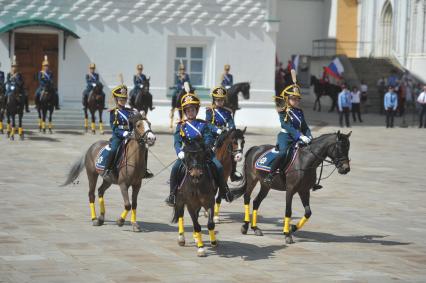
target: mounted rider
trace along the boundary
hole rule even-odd
[[[230,65],[229,64],[225,64],[224,67],[224,72],[221,77],[221,84],[226,90],[230,89],[233,85],[233,78],[232,74],[229,73],[230,69]]]
[[[134,106],[136,98],[139,89],[140,91],[144,86],[147,81],[145,74],[143,74],[143,65],[141,64],[136,65],[137,72],[133,77],[134,87],[130,92],[130,105]],[[148,105],[151,111],[156,108],[152,106],[152,99],[151,100],[150,105]],[[152,94],[151,97],[152,98]]]
[[[95,72],[96,68],[96,67],[95,63],[91,63],[89,66],[89,71],[86,75],[85,77],[86,83],[86,88],[83,92],[83,106],[87,107],[88,98],[91,91],[98,85],[100,85],[101,89],[101,91],[100,95],[102,96],[103,100],[103,107],[105,110],[105,94],[103,90],[103,86],[100,80],[99,74]]]
[[[5,76],[4,72],[0,70],[0,88],[4,89],[5,85]],[[0,68],[1,66],[1,61],[0,63]]]
[[[301,99],[300,88],[296,83],[295,71],[292,69],[292,74],[293,84],[286,87],[280,95],[280,99],[284,99],[284,107],[277,109],[279,116],[281,127],[281,131],[277,137],[277,145],[279,153],[272,164],[270,173],[266,176],[265,181],[267,184],[271,185],[275,175],[280,173],[285,168],[283,168],[288,148],[298,141],[302,141],[304,144],[308,144],[313,140],[312,135],[308,125],[307,124],[302,109],[298,107]]]
[[[43,88],[47,87],[49,85],[51,86],[54,92],[53,94],[53,98],[55,107],[56,110],[60,110],[59,103],[59,99],[57,91],[54,87],[54,77],[53,73],[49,68],[49,64],[47,55],[45,55],[43,60],[42,63],[42,69],[38,74],[38,79],[39,85],[36,91],[35,103],[37,107],[38,106],[40,101],[41,92]]]
[[[235,130],[235,125],[234,120],[232,114],[232,110],[224,106],[227,95],[227,91],[222,85],[213,89],[211,93],[212,99],[212,105],[206,108],[206,121],[223,131],[227,128],[229,130]],[[236,172],[236,161],[232,158],[232,164],[231,181],[238,181],[242,179],[241,174]],[[218,135],[216,133],[216,138]]]
[[[178,71],[178,74],[177,74],[175,79],[176,83],[176,89],[174,94],[173,95],[173,99],[176,103],[176,100],[178,96],[184,89],[184,83],[187,82],[190,84],[190,80],[189,76],[185,71],[185,67],[183,63],[180,63]],[[176,104],[177,103],[173,104],[176,105]]]
[[[167,205],[174,206],[176,202],[176,193],[178,186],[178,173],[183,161],[185,154],[183,150],[183,146],[194,141],[203,141],[206,149],[211,151],[211,154],[210,159],[214,166],[217,173],[217,179],[216,181],[219,187],[220,196],[229,202],[232,201],[232,195],[223,176],[223,168],[221,163],[216,158],[213,151],[211,149],[214,142],[212,131],[220,129],[214,129],[208,122],[196,118],[200,107],[200,100],[194,93],[186,93],[181,100],[181,105],[187,119],[178,123],[174,136],[174,147],[178,158],[174,164],[171,172],[170,181],[170,194],[166,201]]]
[[[114,167],[114,163],[117,151],[120,145],[125,139],[129,138],[133,130],[133,125],[130,120],[131,116],[134,114],[135,110],[127,107],[126,106],[128,96],[127,93],[127,86],[126,87],[123,83],[112,90],[112,94],[114,98],[117,106],[110,111],[110,126],[112,130],[112,136],[110,140],[110,150],[106,158],[105,169],[101,176],[105,177],[109,176],[112,172]],[[147,169],[144,178],[149,178],[153,176]]]
[[[14,56],[12,62],[11,67],[11,71],[7,74],[6,85],[6,95],[8,96],[12,94],[13,93],[13,89],[11,89],[11,86],[14,85],[20,90],[20,95],[24,98],[25,104],[25,108],[27,113],[30,112],[28,105],[28,97],[25,92],[24,85],[24,80],[22,75],[18,71],[18,64],[16,60],[16,56]]]

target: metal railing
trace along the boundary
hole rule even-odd
[[[334,38],[323,39],[313,40],[312,47],[312,56],[318,57],[321,56],[334,56],[338,54],[346,54],[352,57],[368,57],[371,50],[371,46],[372,42],[360,41],[345,41],[337,40]]]

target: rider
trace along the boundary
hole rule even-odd
[[[4,90],[5,79],[4,72],[0,70],[0,85]],[[1,61],[0,63],[0,68],[1,66]]]
[[[281,131],[277,137],[277,144],[279,152],[278,156],[276,157],[271,166],[271,172],[265,177],[265,182],[270,185],[275,175],[279,173],[282,168],[287,152],[288,146],[299,140],[308,145],[312,140],[311,132],[305,120],[303,112],[299,107],[301,97],[300,92],[300,88],[295,82],[294,84],[287,86],[279,96],[285,101],[285,107],[277,109],[279,115],[281,126]]]
[[[185,155],[183,148],[184,143],[190,143],[193,141],[202,139],[209,150],[213,146],[212,127],[206,121],[196,118],[200,105],[200,100],[194,93],[188,93],[183,96],[181,100],[181,104],[185,115],[187,119],[182,121],[177,125],[174,137],[174,145],[176,153],[178,157],[172,169],[170,179],[170,194],[166,201],[167,205],[174,206],[176,202],[175,198],[178,185],[178,172]],[[223,175],[223,168],[221,163],[216,158],[212,151],[210,158],[216,170],[218,179],[217,181],[219,185],[220,196],[224,198],[229,202],[233,199]]]
[[[47,56],[45,54],[42,64],[42,69],[38,74],[38,75],[39,86],[36,91],[36,96],[35,100],[36,106],[38,106],[40,99],[42,88],[46,87],[49,83],[53,88],[54,81],[53,83],[53,75],[52,71],[49,70],[49,64]],[[59,99],[57,91],[54,88],[54,100],[55,108],[56,110],[60,110],[59,103]]]
[[[137,93],[136,89],[142,89],[144,85],[147,80],[146,75],[142,73],[143,71],[143,66],[142,64],[138,64],[137,67],[137,72],[133,77],[134,87],[130,92],[130,99],[131,105],[134,105]],[[151,111],[156,108],[152,106],[152,100],[151,103],[149,106],[149,107]]]
[[[28,105],[28,98],[25,92],[24,87],[24,83],[23,76],[19,73],[17,69],[18,66],[15,55],[14,57],[11,66],[11,71],[7,74],[6,85],[6,95],[10,95],[13,91],[8,87],[12,84],[16,84],[15,85],[21,92],[21,96],[24,97],[25,103],[26,113],[30,112]]]
[[[176,89],[174,95],[174,99],[177,99],[178,96],[184,88],[184,83],[186,82],[190,83],[190,79],[188,74],[185,71],[185,67],[183,63],[180,63],[178,73],[176,76]]]
[[[229,73],[230,69],[230,65],[229,64],[225,64],[224,67],[224,73],[222,74],[221,81],[221,85],[227,90],[233,86],[233,78],[232,74]]]
[[[86,88],[83,92],[83,106],[87,106],[88,97],[90,93],[94,88],[97,84],[100,84],[99,74],[95,72],[96,66],[93,62],[89,66],[89,73],[85,75],[86,84],[87,84]],[[101,94],[101,95],[103,99],[103,107],[105,110],[105,94],[102,89]]]
[[[212,105],[206,108],[206,121],[210,123],[216,127],[222,130],[227,127],[231,130],[235,129],[235,124],[232,115],[232,110],[224,106],[225,101],[227,94],[227,92],[225,88],[221,86],[214,88],[211,94],[212,98]],[[236,172],[236,161],[232,158],[232,164],[231,181],[238,181],[242,179],[242,175]]]

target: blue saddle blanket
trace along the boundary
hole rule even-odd
[[[110,145],[108,144],[100,149],[95,160],[95,167],[98,172],[101,171],[105,170],[106,165],[107,157],[111,150]],[[123,143],[119,146],[115,159],[115,164],[114,168],[116,169],[120,168],[122,163],[124,162],[124,158],[122,157],[126,154],[122,154]]]
[[[278,151],[274,148],[271,149],[265,152],[260,156],[258,158],[255,162],[255,168],[262,171],[271,172],[271,167],[273,162],[278,155],[279,151]],[[293,148],[286,153],[292,156],[291,160],[286,167],[289,168],[290,166],[294,161],[298,151],[298,150]]]

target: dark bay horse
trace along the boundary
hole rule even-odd
[[[22,125],[22,121],[25,101],[24,97],[21,94],[21,89],[13,82],[9,84],[8,95],[6,99],[6,104],[7,126],[7,136],[12,140],[14,140],[14,135],[16,131],[16,115],[18,115],[18,133],[22,141],[24,138]]]
[[[245,141],[244,135],[246,131],[246,127],[244,130],[237,129],[233,129],[229,131],[224,131],[218,138],[216,145],[215,153],[217,158],[223,166],[224,177],[226,181],[227,181],[232,173],[232,163],[242,161]],[[219,224],[220,220],[219,212],[222,199],[220,196],[216,196],[216,202],[214,210],[214,222]]]
[[[273,145],[264,145],[251,147],[247,152],[245,156],[244,173],[244,180],[242,185],[231,190],[236,198],[244,194],[244,198],[245,214],[244,223],[241,228],[242,233],[246,235],[250,221],[250,197],[253,190],[259,181],[261,185],[259,193],[253,202],[253,209],[251,227],[257,236],[262,236],[263,234],[257,223],[257,212],[262,201],[267,195],[270,189],[281,191],[286,191],[286,207],[283,231],[285,236],[285,240],[287,244],[295,243],[292,238],[292,233],[301,229],[303,225],[307,222],[312,213],[310,207],[310,190],[316,182],[316,170],[327,158],[331,159],[331,163],[335,166],[340,174],[346,174],[350,171],[349,156],[348,158],[350,145],[349,138],[351,133],[345,135],[339,132],[331,134],[326,134],[314,139],[310,145],[300,148],[294,161],[287,170],[286,178],[280,174],[275,177],[270,188],[264,181],[266,174],[254,168],[255,161],[264,153],[274,147]],[[305,211],[305,216],[295,225],[291,225],[292,205],[293,196],[298,193]]]
[[[317,108],[317,104],[318,106],[318,111],[321,112],[321,105],[320,98],[323,96],[328,96],[331,98],[332,102],[331,108],[330,108],[329,112],[333,112],[337,107],[337,103],[338,95],[341,91],[341,87],[337,85],[329,83],[330,82],[321,82],[316,76],[312,75],[311,76],[310,86],[314,86],[314,91],[316,98],[314,104],[313,110],[315,111]]]
[[[49,83],[46,85],[41,89],[39,102],[37,108],[39,120],[39,131],[43,131],[45,134],[46,130],[46,124],[47,112],[49,112],[48,123],[48,127],[49,133],[52,133],[52,115],[54,111],[55,101],[54,102],[55,96],[55,91],[56,91],[52,83]]]
[[[96,112],[100,113],[99,114],[99,130],[102,135],[104,133],[102,116],[104,108],[104,98],[102,94],[103,86],[101,82],[97,82],[95,87],[91,91],[88,96],[87,102],[84,106],[85,124],[85,132],[88,132],[88,109],[91,115],[91,130],[94,135],[96,132]]]
[[[6,97],[4,85],[0,83],[0,134],[3,134],[4,132],[3,126],[4,128],[3,122],[6,110]]]
[[[96,159],[100,150],[109,143],[106,141],[99,141],[91,145],[85,154],[73,165],[63,186],[70,184],[76,179],[85,167],[89,181],[89,201],[91,212],[91,219],[94,226],[99,226],[104,224],[105,213],[104,192],[113,184],[118,184],[120,188],[124,201],[124,210],[117,222],[118,226],[123,226],[128,213],[131,209],[131,223],[134,231],[139,232],[140,228],[136,220],[137,197],[140,189],[142,180],[147,167],[145,156],[148,151],[148,147],[154,145],[156,139],[150,127],[149,121],[141,114],[137,113],[130,120],[134,126],[134,130],[125,145],[125,153],[124,160],[121,164],[116,175],[109,179],[104,178],[102,183],[98,188],[98,193],[100,209],[100,215],[98,218],[95,211],[95,192],[97,180],[100,173],[96,170],[95,163]],[[132,185],[132,200],[130,204],[128,188]]]
[[[250,97],[250,83],[248,82],[240,82],[242,83],[237,83],[227,90],[227,98],[225,103],[226,104],[224,105],[232,110],[233,117],[235,117],[235,112],[240,109],[239,106],[238,93],[242,93],[244,99],[249,99]]]
[[[153,108],[152,96],[150,93],[150,78],[148,78],[144,83],[142,88],[134,89],[132,89],[130,96],[130,106],[138,110],[139,111],[144,111],[145,114],[148,114],[148,110],[152,110]]]
[[[178,112],[179,117],[179,121],[183,119],[184,114],[181,105],[181,100],[184,95],[188,93],[195,93],[195,88],[193,88],[188,82],[184,82],[184,89],[181,90],[176,93],[177,94],[172,97],[171,105],[170,120],[170,128],[174,130],[174,120],[175,110],[179,111]]]
[[[215,235],[215,224],[213,220],[215,197],[218,188],[214,180],[212,173],[207,164],[210,152],[205,147],[203,143],[195,141],[184,146],[185,157],[183,161],[185,169],[185,175],[178,189],[176,197],[176,204],[174,208],[172,223],[178,223],[179,231],[178,243],[181,247],[185,245],[184,229],[184,225],[183,221],[185,205],[193,222],[194,232],[193,236],[198,246],[197,256],[206,256],[204,245],[202,240],[201,227],[198,220],[200,209],[203,208],[208,212],[208,222],[207,226],[212,247],[217,247],[217,241]]]

